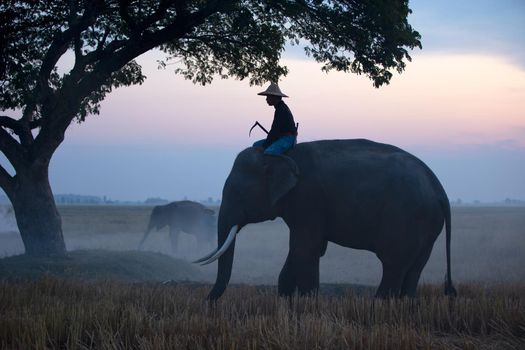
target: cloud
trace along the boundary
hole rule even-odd
[[[411,147],[407,150],[416,155],[430,166],[442,183],[450,199],[460,198],[467,202],[477,200],[484,202],[492,202],[501,201],[507,198],[525,199],[525,150],[525,146],[520,144],[515,140],[501,140],[493,143],[476,144],[450,145],[446,148],[432,148],[427,145]]]
[[[492,56],[501,56],[525,69],[525,15],[525,0],[499,0],[460,1],[454,0],[432,1],[411,1],[410,6],[413,11],[408,20],[411,25],[422,35],[423,53],[460,54],[480,54]],[[287,45],[283,57],[290,59],[296,59],[311,60],[304,53],[305,41],[296,46]],[[411,57],[418,55],[420,51],[416,49],[411,53]]]
[[[433,51],[463,53],[479,53],[504,56],[525,68],[525,9],[525,2],[521,0],[510,0],[494,1],[490,0],[466,1],[446,0],[442,1],[416,1],[410,4],[414,12],[409,18],[409,22],[422,34],[423,51]]]

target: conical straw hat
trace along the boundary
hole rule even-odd
[[[288,97],[288,96],[281,92],[281,91],[278,85],[277,84],[272,82],[265,91],[258,93],[258,95],[268,96],[269,95],[284,97]]]

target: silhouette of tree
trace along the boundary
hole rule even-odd
[[[219,0],[76,0],[61,1],[31,0],[20,1],[5,0],[0,5],[0,107],[6,115],[0,116],[0,149],[14,169],[14,174],[0,166],[0,185],[12,202],[27,255],[65,255],[60,216],[56,208],[48,178],[48,167],[52,156],[64,139],[64,132],[73,121],[83,122],[89,114],[98,114],[101,102],[114,88],[142,83],[145,78],[135,58],[156,47],[166,53],[166,62],[175,58],[179,63],[177,72],[194,83],[209,84],[214,77],[248,79],[251,84],[260,84],[270,80],[275,81],[287,73],[287,68],[278,63],[286,43],[304,46],[307,54],[323,65],[323,70],[336,70],[368,75],[376,87],[389,82],[393,69],[401,73],[410,59],[407,49],[420,47],[419,34],[407,23],[408,1],[396,0],[345,1]],[[63,56],[72,58],[73,62],[68,72],[62,73],[57,69]]]

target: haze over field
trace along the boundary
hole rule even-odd
[[[417,0],[411,2],[412,14],[408,20],[422,35],[423,50],[411,51],[412,59],[403,74],[394,76],[390,85],[376,90],[366,77],[339,73],[323,74],[319,65],[304,57],[299,47],[292,47],[282,56],[291,73],[279,82],[284,92],[291,96],[287,101],[299,124],[299,142],[336,138],[365,138],[397,145],[418,156],[433,169],[442,182],[451,200],[459,198],[465,201],[500,201],[506,198],[525,199],[525,55],[525,2],[519,0],[489,1],[431,1]],[[250,87],[246,81],[216,80],[208,87],[197,86],[173,74],[174,65],[157,71],[157,60],[163,56],[151,51],[138,60],[148,78],[143,85],[119,89],[111,93],[102,105],[101,115],[89,117],[85,123],[72,126],[66,134],[66,140],[56,153],[50,167],[50,179],[54,193],[70,193],[101,196],[121,200],[143,200],[149,197],[159,197],[174,200],[186,197],[191,199],[220,198],[222,186],[237,152],[263,136],[258,130],[248,139],[248,130],[256,119],[268,127],[274,112],[257,93],[266,87]]]
[[[525,207],[510,208],[456,207],[452,211],[452,276],[455,283],[479,283],[483,284],[518,283],[525,281],[525,242],[523,238],[525,225]],[[135,250],[146,228],[152,207],[140,206],[61,206],[60,211],[62,216],[65,242],[68,250],[91,249],[102,249],[123,251]],[[251,224],[242,229],[237,239],[232,277],[233,283],[264,284],[275,285],[288,251],[289,230],[281,219],[255,224]],[[381,277],[381,265],[375,254],[367,251],[345,248],[329,242],[327,253],[321,260],[320,273],[321,283],[350,283],[377,286]],[[153,231],[143,245],[144,250],[166,254],[191,262],[216,248],[215,240],[207,246],[199,246],[193,236],[183,233],[179,236],[177,253],[173,253],[167,228],[160,231]],[[16,230],[12,213],[5,215],[5,207],[0,206],[0,258],[23,253],[22,239]],[[430,259],[423,271],[421,283],[443,284],[446,269],[445,236],[443,232],[436,241]],[[214,282],[218,264],[213,263],[202,267],[192,263],[195,273],[191,279],[195,281]]]

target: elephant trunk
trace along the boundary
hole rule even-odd
[[[150,222],[147,229],[146,230],[139,244],[137,249],[140,250],[142,250],[142,247],[146,239],[149,235],[152,229],[153,224],[152,226],[151,222]]]
[[[230,280],[233,262],[234,253],[235,245],[235,240],[225,253],[219,258],[217,275],[215,284],[208,296],[207,299],[211,301],[215,301],[221,297],[225,290]]]
[[[208,295],[208,300],[214,301],[221,297],[225,290],[230,280],[232,270],[235,246],[235,236],[233,236],[233,240],[227,249],[220,256],[218,260],[218,267],[215,285]],[[222,247],[233,232],[237,233],[240,229],[239,222],[235,222],[234,220],[229,220],[225,218],[223,207],[221,207],[218,222],[218,247]]]

